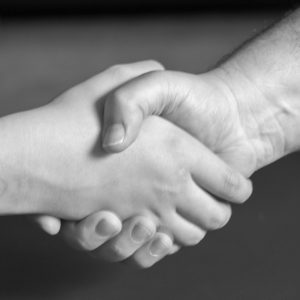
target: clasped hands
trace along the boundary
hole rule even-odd
[[[14,149],[15,161],[9,165],[9,176],[18,178],[18,195],[22,200],[15,200],[14,206],[19,208],[17,213],[31,213],[38,214],[37,220],[45,231],[54,234],[59,231],[75,247],[90,251],[95,255],[110,261],[120,261],[130,257],[140,266],[148,268],[167,255],[178,251],[180,247],[194,245],[200,242],[208,230],[219,229],[227,223],[231,215],[231,203],[238,204],[247,200],[252,192],[251,182],[248,178],[253,172],[264,165],[257,149],[262,149],[253,142],[254,129],[249,135],[249,128],[256,128],[249,111],[238,103],[227,83],[225,71],[219,68],[201,75],[195,75],[164,70],[158,62],[145,61],[131,64],[115,66],[72,88],[47,105],[30,111],[10,115],[2,119],[2,128],[7,129],[23,143],[22,149]],[[5,141],[9,146],[11,141],[8,136]],[[60,229],[60,219],[64,220]]]
[[[161,65],[151,60],[127,65],[114,66],[68,91],[46,106],[26,113],[28,122],[35,121],[43,135],[39,150],[41,171],[34,170],[33,179],[46,172],[45,189],[49,189],[50,202],[46,209],[37,209],[33,212],[47,214],[64,219],[81,221],[64,221],[61,232],[71,243],[79,248],[92,251],[96,255],[111,261],[119,261],[131,257],[142,267],[149,267],[168,254],[174,253],[182,246],[194,245],[200,242],[208,230],[219,229],[227,223],[231,215],[230,203],[243,203],[252,193],[251,182],[247,179],[257,167],[254,150],[244,131],[236,105],[220,76],[212,72],[200,76],[163,70]],[[60,226],[59,219],[48,216],[39,216],[38,221],[46,231],[56,233]],[[23,125],[27,123],[22,115]]]
[[[300,148],[299,61],[299,41],[300,13],[297,9],[293,14],[243,46],[213,69],[200,75],[165,70],[158,62],[146,61],[112,67],[69,90],[45,106],[0,118],[1,149],[0,154],[0,214],[35,214],[37,221],[46,232],[53,234],[59,233],[74,246],[110,261],[121,261],[130,257],[141,267],[150,267],[164,257],[177,251],[183,246],[195,245],[203,239],[207,231],[222,228],[231,217],[231,205],[243,203],[252,194],[252,186],[249,177],[257,170]]]

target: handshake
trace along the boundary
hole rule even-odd
[[[1,150],[0,155],[1,166],[0,187],[1,200],[0,209],[1,214],[38,214],[37,220],[46,231],[53,234],[59,231],[74,245],[110,261],[119,261],[131,257],[140,266],[149,267],[167,255],[178,251],[180,247],[194,245],[200,242],[208,231],[221,228],[229,221],[231,214],[231,204],[240,204],[247,200],[252,192],[252,184],[248,178],[257,170],[286,155],[299,149],[300,107],[296,99],[299,93],[297,78],[300,74],[296,66],[300,56],[287,52],[283,58],[282,52],[291,41],[290,36],[277,34],[289,30],[288,22],[300,23],[297,12],[289,18],[244,47],[224,62],[208,72],[198,75],[165,70],[158,62],[146,61],[112,67],[90,79],[72,88],[47,105],[36,109],[7,116],[0,119]],[[277,49],[270,55],[271,48],[276,37]],[[292,64],[288,64],[292,54],[296,57]],[[65,220],[61,228],[60,219]]]

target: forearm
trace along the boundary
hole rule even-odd
[[[29,171],[29,163],[28,159],[30,150],[36,145],[30,145],[30,132],[24,128],[28,129],[25,123],[27,118],[26,113],[19,113],[0,118],[0,137],[1,141],[0,162],[0,215],[14,214],[35,213],[42,209],[42,204],[46,194],[43,190],[43,195],[38,194],[36,186],[28,175]]]
[[[246,134],[252,139],[261,160],[259,168],[291,152],[299,150],[300,146],[300,10],[298,10],[239,49],[216,69],[217,73],[224,81],[229,88],[231,94],[235,98],[241,112],[242,120]]]

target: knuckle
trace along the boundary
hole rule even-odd
[[[185,167],[180,167],[178,168],[177,177],[178,179],[181,184],[187,184],[191,179],[191,175],[189,170]]]
[[[156,190],[157,199],[161,199],[158,201],[158,205],[165,210],[169,209],[172,211],[174,208],[174,203],[179,203],[184,197],[184,195],[186,188],[177,178],[171,180],[171,183],[163,184],[159,184],[159,186]]]
[[[190,235],[186,241],[185,246],[194,246],[198,244],[202,241],[206,234],[207,233],[203,230],[198,230],[198,231],[194,233],[191,236]]]
[[[167,73],[167,71],[163,70],[152,70],[154,71],[150,71],[144,76],[146,76],[152,79],[153,81],[157,81],[161,83],[162,85],[165,81],[165,77]]]
[[[116,64],[118,65],[114,65],[108,68],[109,72],[113,75],[112,76],[118,79],[123,79],[127,78],[130,74],[130,67],[128,65],[124,64]]]
[[[164,67],[161,63],[154,59],[151,59],[147,61],[150,65],[152,68],[163,70],[164,68]]]
[[[208,230],[214,230],[219,229],[223,227],[227,224],[230,219],[232,212],[231,214],[231,209],[229,205],[227,205],[226,209],[218,210],[216,210],[210,214],[209,215],[209,219],[208,217],[206,226]]]
[[[241,186],[241,176],[232,170],[227,170],[223,175],[223,186],[225,194],[232,198],[239,200],[240,196]]]
[[[129,105],[130,103],[130,101],[128,101],[130,98],[127,93],[127,92],[123,91],[125,90],[121,88],[115,91],[112,96],[111,103],[112,105],[116,105],[120,106]]]
[[[145,115],[144,103],[139,103],[138,98],[135,92],[136,91],[129,90],[121,87],[115,91],[114,92],[110,98],[109,102],[108,100],[108,105],[110,105],[110,107],[116,111],[121,111],[122,113],[132,117],[139,111],[140,111]]]
[[[140,268],[145,269],[149,268],[155,264],[155,262],[148,260],[144,258],[145,259],[141,258],[133,258],[133,260],[134,264],[138,266]]]
[[[185,196],[191,186],[189,184],[191,180],[191,175],[189,170],[185,167],[180,166],[176,166],[173,171],[171,176],[170,177],[170,181],[172,186],[171,190],[173,191],[173,196],[176,196],[181,198]]]
[[[226,171],[223,177],[224,197],[225,199],[230,200],[237,203],[244,203],[251,195],[253,191],[252,181],[246,178],[245,178],[238,173],[237,173],[232,170]]]
[[[112,93],[113,94],[109,97],[108,104],[112,110],[119,111],[125,113],[125,112],[130,116],[134,115],[136,112],[138,108],[142,109],[144,105],[138,105],[138,103],[136,100],[137,97],[133,91],[129,91],[124,88],[121,87]]]

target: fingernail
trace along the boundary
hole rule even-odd
[[[155,257],[159,257],[167,254],[169,250],[169,245],[164,241],[160,238],[155,238],[152,242],[150,246],[150,255],[154,256]]]
[[[147,227],[140,223],[137,223],[132,230],[131,235],[133,241],[137,243],[141,243],[141,242],[145,241],[152,236],[153,232]]]
[[[105,147],[117,145],[123,143],[125,136],[125,130],[123,125],[121,124],[115,124],[108,127],[105,133],[103,141],[103,147]]]
[[[95,230],[97,234],[103,237],[108,237],[114,235],[117,231],[117,230],[113,224],[105,219],[102,219],[96,226]]]

